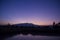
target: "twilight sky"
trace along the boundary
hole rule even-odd
[[[48,25],[52,24],[53,21],[57,22],[55,23],[60,22],[60,1],[58,0],[0,0],[0,24],[5,24],[10,23],[10,24],[23,23],[31,23],[39,25]]]

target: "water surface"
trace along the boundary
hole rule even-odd
[[[29,35],[25,35],[19,34],[21,35],[17,35],[10,37],[9,37],[4,40],[60,40],[60,37],[58,36],[45,36],[35,35],[27,34]]]

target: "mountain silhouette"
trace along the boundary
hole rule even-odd
[[[19,24],[13,24],[16,26],[21,26],[28,27],[32,27],[39,26],[31,23],[21,23]]]

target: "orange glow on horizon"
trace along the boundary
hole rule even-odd
[[[9,24],[7,23],[13,24],[24,23],[30,23],[38,25],[51,25],[52,23],[52,21],[50,22],[45,21],[41,20],[40,20],[37,18],[31,18],[23,19],[15,18],[15,19],[8,21],[2,22],[2,24]],[[0,22],[0,24],[1,24],[1,23]]]
[[[16,21],[12,21],[8,23],[13,24],[24,23],[30,23],[38,25],[50,25],[50,23],[48,22],[39,21],[35,20],[21,20],[23,21],[19,20],[14,20]]]

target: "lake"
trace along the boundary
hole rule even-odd
[[[10,37],[3,39],[6,40],[60,40],[60,36],[46,36],[36,35],[32,35],[30,34],[26,35],[20,34],[21,35],[17,35]]]

